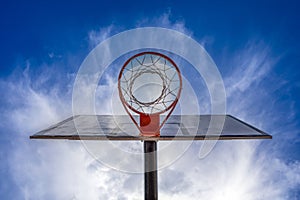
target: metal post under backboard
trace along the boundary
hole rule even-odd
[[[158,188],[157,169],[157,142],[155,141],[144,141],[144,169],[145,193],[145,200],[157,200],[158,198]]]

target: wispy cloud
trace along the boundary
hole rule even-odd
[[[160,172],[161,183],[168,182],[167,188],[163,183],[162,197],[165,199],[212,199],[216,200],[227,199],[243,199],[247,200],[258,199],[297,199],[290,195],[291,190],[296,189],[299,185],[299,176],[290,177],[291,174],[299,174],[299,163],[288,164],[272,155],[257,151],[257,142],[236,141],[234,142],[227,141],[225,142],[219,142],[215,149],[206,158],[201,160],[195,159],[200,144],[195,144],[180,160],[175,163],[170,168],[180,174],[181,172],[185,175],[174,178],[170,176],[167,177],[161,174],[168,173],[165,169]],[[173,187],[177,187],[177,192],[171,192]],[[180,183],[175,182],[182,177]]]
[[[88,37],[89,45],[91,49],[93,48],[116,32],[117,27],[111,24],[112,25],[106,26],[108,27],[101,28],[98,30],[92,30],[88,33]]]
[[[2,100],[7,105],[1,109],[7,114],[2,116],[2,122],[8,121],[12,124],[15,124],[14,130],[25,132],[28,131],[36,130],[45,126],[45,125],[49,125],[57,120],[70,114],[70,102],[68,102],[68,95],[63,96],[60,90],[61,86],[54,82],[52,86],[47,83],[52,75],[48,74],[50,69],[45,66],[43,66],[45,73],[35,76],[31,75],[30,63],[27,62],[24,72],[17,71],[11,76],[9,78],[0,81],[0,86],[4,95]]]
[[[172,14],[171,10],[168,10],[168,11],[159,16],[155,18],[144,18],[138,21],[136,25],[136,27],[158,26],[161,27],[173,29],[186,34],[187,35],[191,35],[193,34],[192,31],[187,28],[186,29],[185,22],[183,19],[172,20]]]
[[[277,59],[271,57],[271,51],[270,47],[266,45],[262,42],[250,41],[244,49],[240,50],[232,59],[234,59],[230,62],[234,65],[233,68],[234,70],[230,73],[232,74],[224,79],[227,84],[227,94],[229,98],[237,92],[243,92],[247,90],[251,89],[251,86],[259,84],[270,72],[270,71],[277,61]]]

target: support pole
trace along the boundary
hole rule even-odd
[[[144,141],[144,166],[145,192],[145,200],[157,200],[158,198],[158,188],[157,169],[157,142],[155,141]]]

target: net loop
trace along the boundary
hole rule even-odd
[[[144,52],[131,57],[124,65],[119,76],[119,90],[121,99],[130,109],[139,114],[160,114],[170,109],[178,101],[181,90],[181,77],[179,69],[171,59],[162,54],[154,52]],[[152,91],[147,91],[148,89]]]

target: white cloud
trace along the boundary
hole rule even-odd
[[[230,76],[226,77],[225,81],[229,87],[227,87],[227,95],[229,96],[233,95],[237,90],[243,92],[248,89],[254,84],[258,84],[266,76],[267,76],[271,69],[277,61],[277,59],[271,57],[271,49],[266,45],[261,42],[257,42],[253,41],[249,42],[245,49],[239,51],[234,57],[232,62],[234,70]]]
[[[217,146],[209,156],[202,160],[196,159],[198,144],[194,145],[180,160],[170,167],[173,170],[184,173],[184,179],[177,183],[176,178],[161,176],[161,178],[169,179],[169,187],[162,191],[163,199],[212,199],[216,200],[221,199],[226,199],[230,200],[237,199],[243,199],[247,200],[258,199],[293,199],[288,197],[291,188],[296,189],[299,185],[299,177],[291,178],[289,174],[299,174],[299,163],[287,164],[278,159],[274,159],[274,155],[266,154],[263,152],[258,152],[256,147],[259,143],[252,141],[225,141],[219,142]],[[171,193],[172,188],[178,186],[179,191],[175,193]],[[167,180],[161,180],[162,183]],[[163,174],[164,170],[160,172]]]
[[[88,34],[88,39],[91,50],[92,49],[104,40],[111,36],[115,31],[116,31],[117,27],[113,25],[109,25],[109,26],[102,28],[101,28],[98,30],[91,30]]]
[[[172,15],[171,11],[169,10],[168,12],[164,13],[156,18],[150,18],[152,19],[146,18],[144,18],[144,19],[137,22],[137,27],[153,26],[157,26],[167,28],[173,29],[186,34],[187,35],[192,35],[192,32],[188,29],[186,28],[185,23],[183,19],[174,21],[175,22],[171,21]]]
[[[55,122],[65,116],[69,115],[70,105],[66,98],[67,97],[62,97],[59,93],[59,89],[55,85],[48,88],[43,88],[35,89],[34,87],[38,85],[45,85],[46,79],[50,78],[45,76],[46,73],[39,76],[34,80],[30,76],[29,72],[30,70],[30,66],[27,62],[27,66],[22,74],[18,74],[12,75],[9,79],[0,81],[1,88],[3,88],[4,99],[8,105],[10,105],[12,109],[10,110],[5,109],[8,115],[1,117],[5,117],[5,121],[10,121],[8,122],[15,124],[14,129],[23,132],[35,130],[42,128]],[[45,68],[45,72],[50,69]]]

